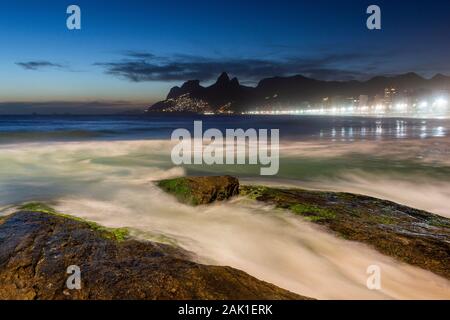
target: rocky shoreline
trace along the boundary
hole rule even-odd
[[[78,218],[62,214],[41,203],[30,203],[18,208],[15,213],[0,218],[0,299],[79,299],[83,300],[110,299],[221,299],[309,299],[255,278],[242,271],[230,267],[205,265],[194,262],[193,254],[175,246],[133,239],[126,228],[112,229]],[[157,185],[163,190],[173,195],[181,202],[191,205],[207,205],[216,201],[223,201],[236,196],[241,196],[273,206],[275,210],[286,210],[302,219],[319,225],[342,238],[367,244],[383,254],[403,262],[432,272],[450,280],[450,220],[440,216],[387,201],[360,195],[345,193],[312,191],[293,188],[274,188],[263,186],[239,185],[239,179],[228,176],[214,177],[184,177],[159,181]],[[67,268],[71,265],[80,266],[82,286],[81,290],[67,288]]]
[[[213,299],[217,300],[228,299],[272,300],[285,299],[306,299],[306,298],[257,279],[243,272],[230,267],[201,265],[192,261],[190,253],[172,246],[146,241],[138,241],[129,237],[125,229],[108,229],[93,223],[59,214],[52,209],[41,204],[31,204],[11,215],[0,219],[0,299],[32,299],[55,300],[76,299],[85,300],[135,299],[156,300]],[[72,265],[79,266],[81,273],[81,289],[68,289],[66,283],[68,277],[67,268]]]
[[[214,194],[220,191],[222,199],[227,199],[238,194],[273,206],[278,209],[288,210],[303,219],[323,226],[338,236],[348,240],[357,241],[371,246],[381,253],[417,267],[430,271],[445,278],[450,279],[450,220],[441,216],[388,201],[361,195],[347,193],[311,191],[295,188],[274,188],[263,186],[245,185],[240,187],[238,180],[232,177],[184,177],[175,179],[163,180],[158,183],[163,189],[173,194],[180,200],[190,204],[207,204],[211,202],[211,198],[205,197],[204,194]],[[225,190],[234,190],[226,194]]]

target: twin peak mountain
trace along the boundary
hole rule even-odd
[[[224,71],[214,84],[206,87],[202,86],[199,80],[189,80],[180,87],[176,86],[171,89],[166,99],[151,106],[147,111],[151,112],[200,113],[236,113],[255,109],[282,108],[297,105],[319,103],[325,97],[333,97],[337,96],[357,98],[361,95],[374,96],[383,94],[385,88],[396,88],[398,92],[408,92],[416,94],[426,94],[436,90],[450,90],[450,77],[439,74],[430,79],[426,79],[414,73],[408,73],[390,77],[384,76],[378,76],[366,81],[322,81],[298,75],[286,77],[274,77],[261,80],[256,87],[241,85],[236,77],[231,79]]]

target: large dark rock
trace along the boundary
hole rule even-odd
[[[231,196],[237,193],[275,206],[279,208],[289,210],[307,220],[324,226],[343,238],[368,244],[384,254],[433,272],[446,278],[450,279],[450,219],[445,218],[425,211],[419,210],[387,201],[366,196],[346,193],[313,191],[298,189],[273,188],[262,186],[240,186],[238,191],[239,182],[236,178],[228,177],[188,177],[161,181],[160,185],[163,189],[175,195],[182,201],[195,204],[206,203],[227,198],[227,196],[217,196],[219,190],[227,190],[219,194]]]
[[[183,177],[172,179],[163,180],[158,182],[158,186],[167,192],[175,195],[177,199],[185,203],[194,205],[207,204],[217,201],[227,200],[228,199],[239,194],[239,182],[237,178],[229,176],[205,176],[203,177]]]
[[[309,221],[325,226],[345,239],[362,242],[370,245],[382,253],[408,263],[433,272],[450,280],[450,219],[445,218],[425,211],[415,209],[395,203],[366,196],[346,193],[310,191],[299,189],[292,189],[272,188],[261,186],[241,186],[241,194],[283,209],[287,209]]]
[[[252,277],[244,272],[228,267],[202,265],[191,261],[188,253],[180,249],[161,244],[126,239],[119,240],[114,231],[100,228],[97,225],[50,213],[44,212],[21,211],[0,220],[0,299],[302,299],[302,297]],[[77,265],[81,268],[82,289],[67,290],[66,282],[69,275],[65,273],[70,265]]]

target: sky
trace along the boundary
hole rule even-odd
[[[185,1],[43,0],[0,0],[0,113],[7,108],[23,109],[86,106],[97,109],[115,107],[119,108],[149,105],[164,98],[171,87],[190,79],[199,79],[205,84],[212,83],[223,70],[238,78],[243,84],[254,85],[262,78],[298,74],[325,80],[364,80],[376,75],[386,75],[413,72],[429,77],[437,73],[450,74],[450,23],[449,19],[450,1],[442,0],[413,1],[317,0],[311,1],[195,0]],[[81,30],[70,30],[66,27],[67,7],[76,3],[81,9]],[[367,6],[375,4],[381,8],[381,30],[367,30]]]

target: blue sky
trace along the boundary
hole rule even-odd
[[[264,77],[299,73],[322,79],[363,79],[380,74],[391,74],[414,71],[429,77],[438,72],[450,74],[450,42],[449,1],[376,1],[353,0],[275,1],[201,1],[156,1],[48,0],[32,1],[1,1],[0,8],[0,102],[22,101],[29,102],[58,101],[118,101],[149,104],[165,96],[170,87],[193,77],[199,78],[206,83],[210,82],[222,71],[226,71],[246,83],[251,84]],[[378,4],[382,10],[382,31],[369,31],[365,26],[367,16],[365,10],[369,4]],[[82,30],[71,31],[66,28],[66,7],[71,4],[80,5],[82,13]]]

